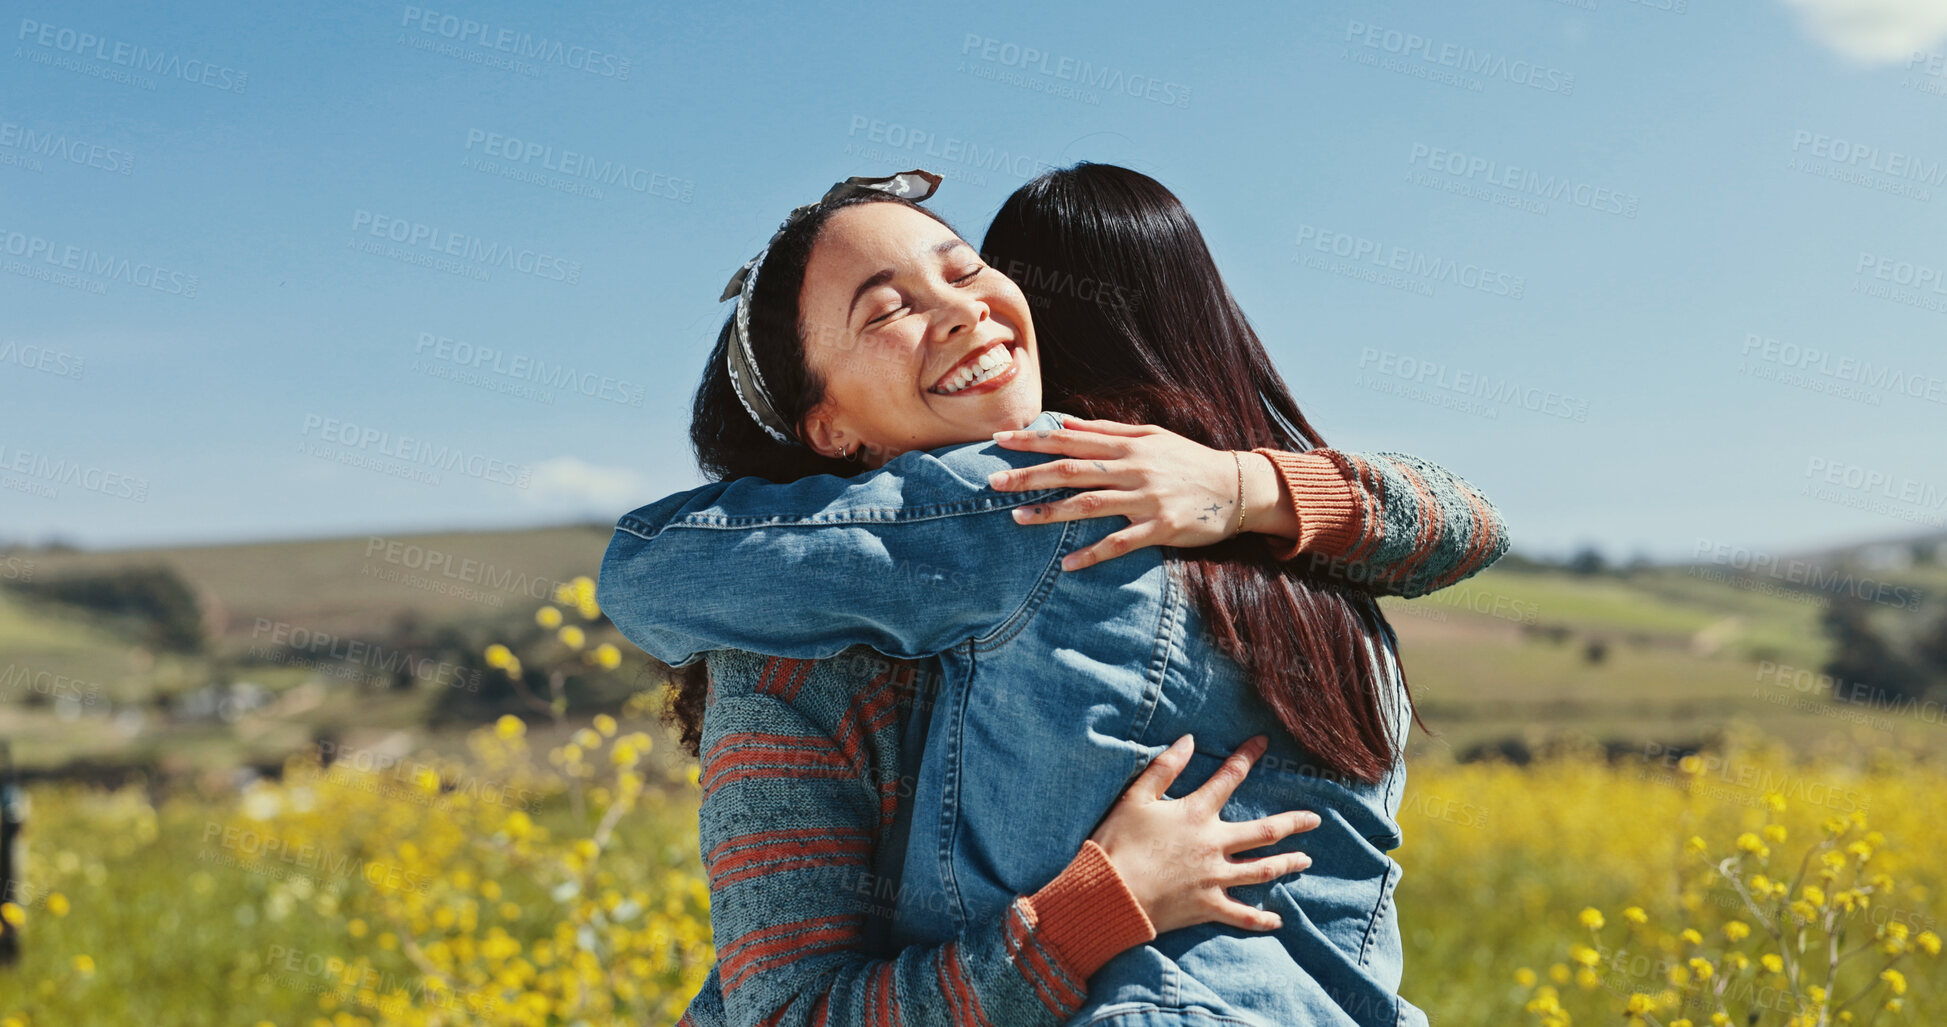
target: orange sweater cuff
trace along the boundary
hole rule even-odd
[[[1090,840],[1056,879],[1023,901],[1040,943],[1052,952],[1063,968],[1079,978],[1087,978],[1120,952],[1156,938],[1154,927],[1100,845]]]
[[[1322,449],[1300,454],[1261,447],[1252,451],[1272,460],[1293,504],[1300,526],[1300,537],[1287,545],[1276,539],[1268,539],[1278,560],[1290,560],[1304,552],[1348,553],[1362,536],[1362,510],[1349,471],[1337,451]]]

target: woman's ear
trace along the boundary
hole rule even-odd
[[[844,429],[836,424],[834,418],[828,414],[822,405],[806,415],[801,425],[800,436],[808,447],[823,456],[834,459],[846,458],[848,448],[854,444]]]

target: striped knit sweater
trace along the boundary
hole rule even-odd
[[[791,660],[729,650],[708,655],[711,684],[702,736],[701,843],[709,881],[717,963],[681,1022],[686,1027],[817,1025],[1055,1025],[1080,1008],[1090,975],[1119,952],[1155,938],[1151,923],[1099,847],[1088,842],[1056,879],[950,943],[885,953],[870,952],[867,922],[890,914],[897,885],[875,873],[874,853],[893,823],[902,788],[898,734],[928,662],[894,661],[860,648],[826,661]],[[1434,465],[1406,456],[1258,450],[1271,458],[1299,515],[1300,539],[1275,546],[1283,559],[1322,559],[1320,567],[1379,594],[1418,595],[1468,577],[1498,558],[1508,545],[1505,525],[1494,507],[1470,484]]]

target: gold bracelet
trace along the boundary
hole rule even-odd
[[[1237,451],[1231,451],[1237,468],[1237,481],[1238,485],[1237,502],[1239,509],[1239,515],[1237,527],[1233,535],[1243,533],[1245,520],[1244,487],[1243,474],[1241,464],[1241,458]]]

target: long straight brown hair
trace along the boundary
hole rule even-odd
[[[1013,193],[997,214],[981,246],[984,259],[1020,284],[1030,301],[1040,346],[1045,408],[1079,416],[1157,425],[1216,449],[1302,451],[1326,445],[1305,417],[1222,278],[1197,225],[1175,195],[1148,175],[1113,165],[1085,163],[1045,173]],[[1177,551],[1174,566],[1220,649],[1239,663],[1284,727],[1322,766],[1350,778],[1373,783],[1390,769],[1404,743],[1392,727],[1401,701],[1410,702],[1402,676],[1398,695],[1376,659],[1389,630],[1373,596],[1347,583],[1275,559],[1262,540],[1242,536],[1205,548]]]

